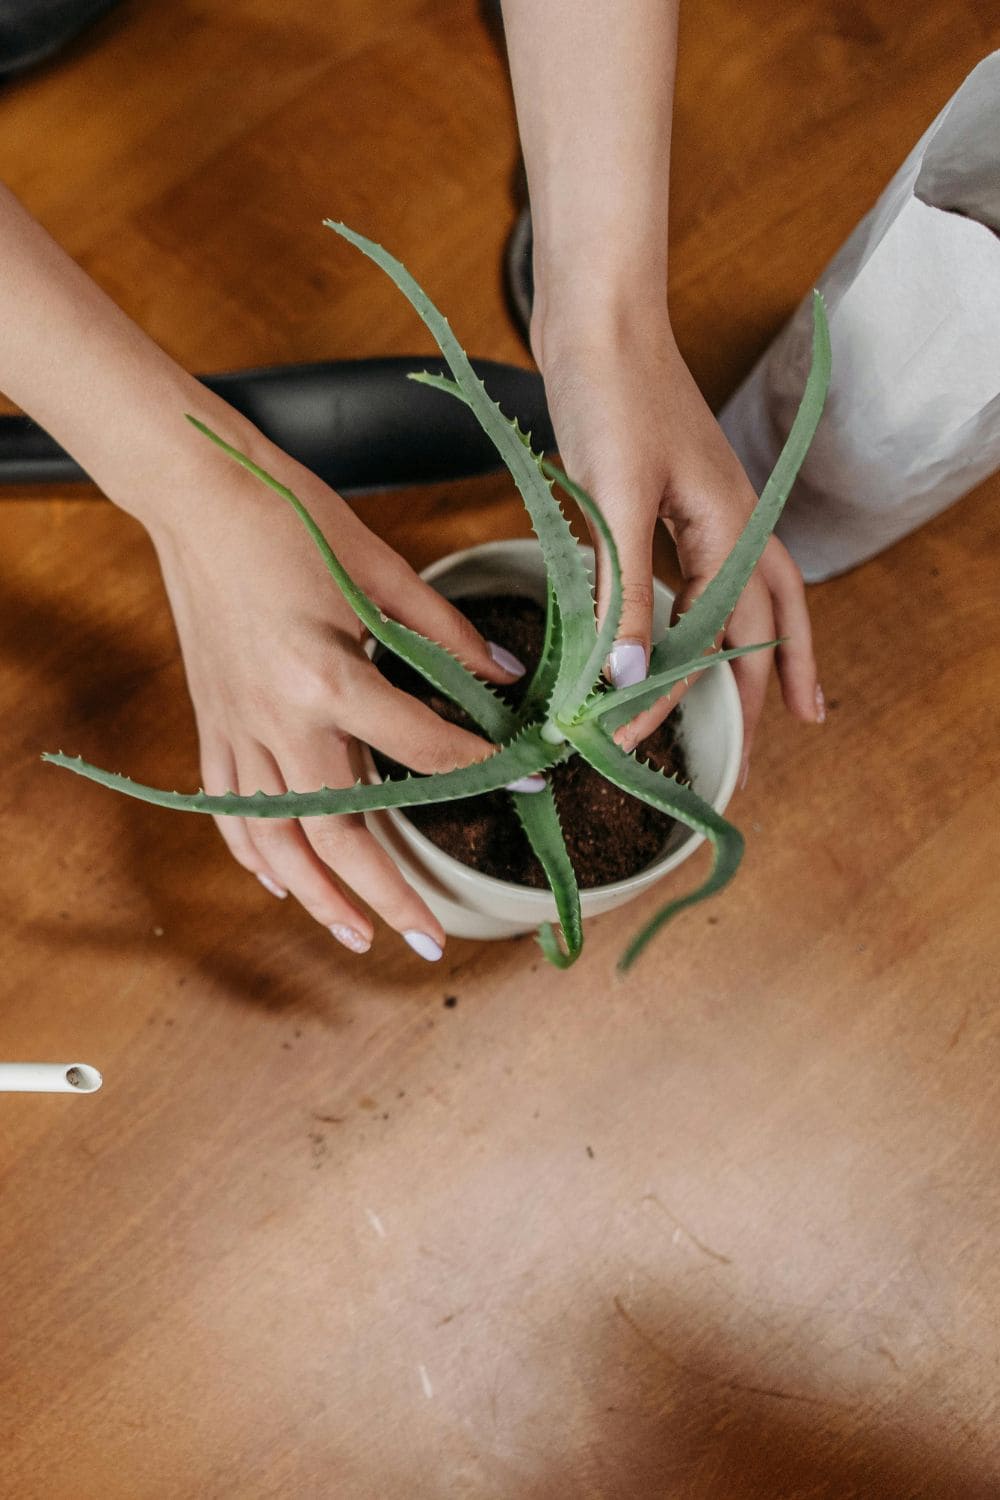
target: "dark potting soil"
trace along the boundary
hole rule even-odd
[[[578,756],[545,772],[554,793],[569,855],[581,889],[602,886],[638,873],[661,855],[675,821],[610,784]],[[407,818],[433,843],[463,863],[497,879],[543,889],[547,883],[506,792],[502,791],[457,801],[405,809]],[[521,681],[500,692],[514,707],[520,701],[542,649],[545,611],[534,601],[516,595],[461,597],[452,601],[486,638],[513,652],[529,669]],[[467,715],[398,658],[386,652],[377,665],[391,683],[417,697],[446,720],[478,733],[477,725]],[[687,777],[686,762],[678,737],[680,708],[639,746],[639,757],[669,775]],[[384,777],[402,774],[402,767],[376,753],[375,762]]]

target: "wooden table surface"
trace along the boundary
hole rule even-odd
[[[6,744],[0,776],[1,1057],[81,1058],[104,1069],[104,1091],[87,1099],[7,1096],[0,1105],[0,1495],[85,1500],[290,1497],[347,1500],[703,1500],[979,1500],[1000,1495],[1000,1067],[998,482],[994,480],[880,559],[810,593],[830,717],[823,730],[794,725],[772,695],[747,791],[733,803],[749,852],[731,892],[677,921],[626,984],[612,978],[624,920],[593,922],[583,963],[563,978],[544,968],[531,937],[497,945],[455,941],[432,968],[382,929],[369,959],[352,960],[301,912],[273,901],[232,862],[209,824],[117,799],[39,763],[40,750],[62,747],[165,785],[196,783],[196,746],[169,614],[144,532],[83,487],[0,498],[0,701]],[[498,258],[511,221],[516,141],[502,58],[470,1],[129,0],[62,59],[0,93],[0,173],[70,250],[176,357],[196,369],[427,349],[427,339],[395,291],[319,225],[333,214],[386,242],[427,282],[472,352],[526,361],[503,307]],[[1000,42],[992,0],[702,1],[684,14],[673,186],[672,302],[682,344],[711,400],[731,389],[974,62]],[[372,523],[418,565],[457,546],[527,530],[505,484],[492,480],[363,502]]]

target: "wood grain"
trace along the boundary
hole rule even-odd
[[[748,861],[730,894],[678,921],[625,985],[611,979],[622,919],[593,923],[585,963],[563,979],[544,969],[531,938],[498,945],[452,942],[440,967],[424,967],[383,929],[370,960],[352,961],[301,913],[274,902],[229,860],[210,825],[115,799],[38,764],[41,749],[63,747],[165,784],[195,782],[195,736],[153,553],[134,522],[79,490],[32,492],[0,505],[0,690],[6,745],[0,782],[3,1057],[83,1058],[105,1070],[100,1095],[2,1100],[0,1494],[80,1500],[294,1497],[298,1500],[648,1500],[985,1500],[1000,1493],[998,1221],[1000,647],[998,485],[994,480],[885,556],[810,595],[831,719],[821,731],[793,725],[772,698],[747,790],[732,809],[748,835]],[[384,241],[415,268],[476,354],[524,359],[503,305],[498,259],[511,219],[517,139],[497,48],[471,4],[292,0],[129,0],[63,58],[0,94],[0,174],[115,297],[192,369],[425,348],[426,338],[394,292],[318,225],[331,212]],[[684,14],[673,183],[673,313],[693,369],[714,401],[731,388],[967,71],[1000,37],[996,7],[983,2],[705,0]],[[526,530],[505,485],[493,480],[363,502],[375,526],[418,565],[459,545]]]

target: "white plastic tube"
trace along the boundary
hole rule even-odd
[[[82,1063],[0,1063],[0,1092],[47,1092],[92,1093],[102,1086],[102,1075],[95,1067]]]

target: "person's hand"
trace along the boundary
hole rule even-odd
[[[441,643],[481,677],[499,685],[519,676],[519,664],[502,651],[496,658],[474,628],[364,526],[338,496],[284,454],[159,349],[51,239],[8,191],[0,186],[0,236],[5,274],[0,279],[0,388],[72,454],[108,497],[143,523],[155,543],[176,622],[200,736],[203,785],[209,793],[302,790],[351,785],[357,779],[352,755],[358,738],[417,772],[445,771],[485,758],[495,747],[441,719],[416,699],[389,686],[362,650],[363,630],[324,569],[321,557],[293,510],[183,421],[189,411],[300,494],[357,583],[385,613]],[[425,958],[440,958],[444,935],[439,923],[357,816],[330,816],[297,821],[218,819],[219,828],[236,859],[278,896],[290,892],[350,950],[364,952],[372,942],[373,926],[360,901],[374,909]],[[518,790],[539,790],[545,778],[533,776],[515,784]]]
[[[445,771],[486,758],[495,748],[478,736],[446,723],[415,698],[390,686],[363,651],[365,631],[338,591],[298,517],[291,508],[191,428],[191,442],[175,457],[168,489],[135,505],[123,493],[113,497],[143,520],[156,546],[179,636],[200,739],[203,785],[209,793],[302,790],[349,786],[357,779],[355,740],[363,741],[417,772]],[[348,949],[364,953],[374,937],[369,905],[425,959],[439,958],[446,937],[438,922],[358,816],[340,815],[287,821],[219,817],[217,824],[234,858],[276,895],[290,893]],[[387,614],[446,646],[478,675],[498,685],[520,676],[515,658],[488,645],[464,617],[419,578],[403,559],[366,528],[339,496],[223,407],[202,412],[206,421],[296,492],[303,499],[355,581]]]
[[[652,542],[657,521],[664,523],[674,539],[684,582],[675,602],[675,614],[683,613],[713,577],[738,538],[757,500],[752,487],[679,354],[666,313],[637,306],[629,317],[596,332],[584,325],[532,331],[533,350],[544,376],[549,407],[564,468],[598,502],[613,532],[620,559],[624,601],[617,642],[609,658],[608,673],[615,686],[628,686],[647,675],[652,611]],[[799,719],[815,723],[824,717],[802,576],[783,545],[773,536],[728,622],[724,644],[738,646],[783,637],[777,652],[777,668],[785,705]],[[732,663],[743,707],[745,741],[741,783],[745,781],[753,738],[762,710],[774,652],[753,653]],[[616,732],[616,740],[630,750],[665,718],[685,690],[683,685]],[[598,611],[603,618],[609,595],[609,572],[596,540],[598,556]]]

